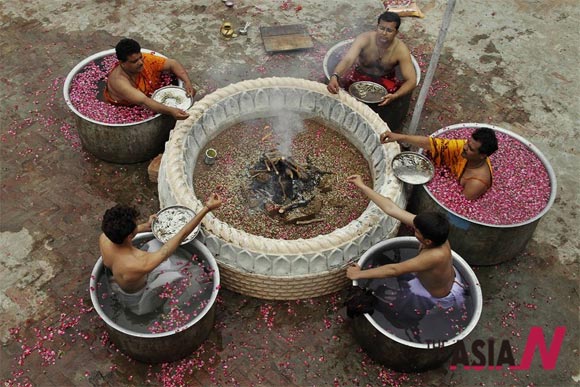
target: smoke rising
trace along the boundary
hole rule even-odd
[[[291,149],[292,141],[296,135],[305,130],[302,117],[298,114],[290,111],[281,111],[273,120],[273,132],[275,136],[279,141],[278,147],[278,151],[285,155],[291,156]]]

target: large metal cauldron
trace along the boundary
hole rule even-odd
[[[512,259],[523,251],[533,234],[541,218],[550,208],[555,200],[557,184],[555,174],[550,164],[543,154],[532,144],[524,138],[508,130],[493,125],[477,123],[462,123],[443,128],[432,134],[433,137],[445,132],[467,127],[487,127],[506,134],[522,143],[532,151],[542,162],[550,178],[551,190],[549,201],[546,206],[539,214],[525,222],[509,225],[491,225],[468,219],[447,208],[436,199],[425,185],[416,187],[410,205],[415,213],[427,211],[435,211],[445,214],[450,223],[450,229],[449,240],[453,249],[463,256],[472,265],[494,265]]]
[[[451,357],[458,343],[470,334],[477,324],[481,315],[483,299],[480,284],[475,274],[466,261],[453,251],[453,265],[461,275],[464,283],[469,288],[473,305],[473,311],[465,328],[460,334],[446,341],[437,343],[436,345],[413,342],[399,337],[383,329],[371,315],[367,314],[355,317],[353,321],[353,330],[356,340],[370,357],[377,362],[400,372],[419,372],[439,367]],[[418,249],[419,243],[415,237],[397,237],[376,244],[363,255],[357,263],[363,268],[366,261],[374,260],[378,256],[382,256],[385,251],[405,248]],[[361,281],[353,281],[353,285],[364,284],[362,279]]]
[[[96,121],[80,113],[71,102],[69,93],[74,76],[83,70],[85,66],[91,62],[100,60],[107,56],[115,54],[115,49],[110,49],[93,54],[76,65],[67,76],[63,88],[64,98],[69,108],[75,113],[77,128],[83,147],[98,158],[109,162],[127,164],[142,162],[150,159],[163,152],[164,145],[168,138],[171,130],[175,125],[175,120],[172,116],[158,114],[150,118],[138,122],[122,124],[112,124]],[[142,49],[142,52],[152,53],[152,50]]]
[[[409,110],[412,92],[392,102],[386,107],[378,107],[377,104],[369,104],[369,107],[379,114],[389,127],[390,131],[400,131],[401,125]],[[329,80],[331,74],[342,58],[342,56],[350,46],[355,38],[339,42],[329,49],[324,58],[323,63],[323,67],[326,78]],[[421,74],[419,65],[414,56],[410,55],[416,74],[416,85],[420,84]],[[402,75],[399,66],[395,66],[397,78],[402,79]]]
[[[93,269],[90,281],[90,290],[91,300],[96,311],[105,323],[111,341],[122,351],[136,360],[148,363],[170,362],[178,360],[192,353],[205,341],[214,325],[215,315],[215,304],[219,290],[220,278],[217,264],[212,254],[200,241],[196,240],[179,247],[204,259],[213,271],[213,288],[211,296],[207,304],[194,319],[178,329],[161,333],[144,333],[131,331],[115,323],[105,313],[100,305],[97,293],[98,281],[104,270],[102,258],[98,260]],[[139,233],[133,240],[133,245],[140,245],[154,238],[153,233]]]

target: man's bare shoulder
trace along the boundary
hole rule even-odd
[[[426,248],[421,251],[418,256],[423,258],[427,260],[433,261],[433,263],[439,263],[448,261],[451,257],[451,250],[449,246],[448,242],[447,242],[440,246],[430,248]]]
[[[123,72],[120,68],[120,66],[116,66],[109,74],[108,77],[108,81],[109,85],[113,84],[114,86],[119,87],[125,87],[129,86],[130,87],[132,86],[130,81],[128,77]]]
[[[400,39],[398,38],[396,38],[398,42],[398,44],[396,46],[396,50],[395,55],[396,55],[400,57],[409,57],[410,59],[410,51],[406,44]]]
[[[103,233],[99,238],[99,246],[105,262],[115,260],[128,258],[129,259],[133,258],[140,259],[148,254],[154,254],[139,249],[133,246],[118,245],[114,243]]]
[[[375,32],[373,31],[368,31],[360,34],[356,37],[354,42],[352,43],[355,44],[360,44],[365,46],[370,45],[372,41],[375,34]]]

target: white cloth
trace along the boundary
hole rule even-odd
[[[449,294],[446,296],[441,298],[433,297],[425,288],[417,277],[414,278],[408,282],[411,292],[416,295],[427,298],[443,309],[448,309],[454,306],[462,306],[464,302],[464,297],[465,285],[463,284],[463,280],[460,274],[454,266],[455,275],[455,279]]]
[[[121,304],[135,314],[140,315],[150,313],[164,304],[166,299],[159,296],[165,285],[172,283],[185,277],[180,271],[184,268],[183,259],[175,256],[171,256],[160,264],[152,271],[148,275],[146,284],[144,288],[134,293],[128,293],[122,290],[120,286],[110,277],[110,286],[116,297]],[[141,248],[150,252],[154,252],[160,249],[163,245],[154,238]]]

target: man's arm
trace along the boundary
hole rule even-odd
[[[412,92],[416,86],[416,74],[414,66],[413,66],[410,53],[407,47],[403,45],[400,49],[399,61],[399,65],[404,82],[396,92],[391,94],[387,94],[383,100],[377,105],[382,106],[389,104],[394,100],[404,96]]]
[[[348,278],[353,280],[397,277],[404,274],[426,271],[432,268],[437,262],[437,256],[434,252],[427,250],[423,250],[414,258],[399,263],[383,265],[375,268],[362,270],[358,264],[353,265],[348,268],[346,273]]]
[[[173,116],[172,117],[177,120],[183,120],[189,117],[188,113],[181,109],[176,108],[167,106],[156,101],[151,98],[147,97],[144,93],[143,97],[140,102],[138,102],[139,105],[143,105],[147,107],[151,110],[157,113]]]
[[[196,90],[193,87],[186,70],[182,64],[176,60],[172,59],[167,59],[163,67],[163,71],[170,71],[174,73],[179,79],[183,81],[184,85],[187,95],[193,98],[196,94]]]
[[[362,50],[366,44],[366,34],[360,34],[355,40],[345,55],[334,69],[333,74],[330,78],[327,88],[329,92],[336,94],[340,88],[339,80],[335,74],[336,74],[341,78],[347,70],[350,69],[355,62],[358,58]]]
[[[148,97],[142,92],[131,84],[128,79],[122,78],[117,81],[115,88],[122,97],[131,104],[144,106],[157,113],[173,116],[177,120],[182,120],[188,118],[189,114],[182,110],[164,105]]]
[[[463,187],[463,194],[467,200],[476,200],[486,192],[488,188],[482,181],[474,179],[467,181]]]
[[[157,251],[153,253],[147,254],[144,262],[143,269],[147,274],[174,253],[184,239],[196,228],[207,213],[217,208],[221,205],[221,200],[218,195],[214,193],[210,197],[201,211],[174,236],[170,239]]]
[[[364,183],[360,175],[352,175],[347,178],[347,180],[356,186],[372,201],[383,211],[390,216],[391,216],[409,226],[413,226],[413,220],[415,215],[397,206],[392,200],[381,195],[376,192],[365,184]]]
[[[147,222],[137,225],[137,233],[146,232],[151,231],[151,226],[153,221],[156,217],[156,215],[150,215],[150,216]]]
[[[423,136],[402,134],[389,131],[385,131],[380,135],[380,139],[381,143],[399,142],[399,143],[403,142],[408,143],[417,147],[425,149],[430,150],[431,146],[429,137]]]

